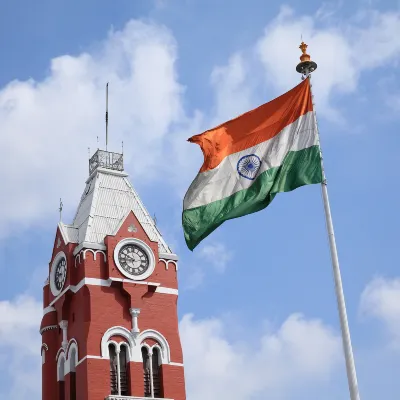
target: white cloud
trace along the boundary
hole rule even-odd
[[[391,279],[375,278],[367,285],[362,294],[360,305],[361,312],[366,315],[379,319],[383,322],[391,337],[393,346],[400,348],[400,278]]]
[[[232,252],[226,248],[225,244],[219,243],[209,244],[204,246],[201,250],[201,256],[213,266],[216,271],[220,273],[224,272],[227,266],[227,263],[231,260],[232,256]]]
[[[186,189],[201,163],[201,152],[194,146],[187,145],[186,138],[209,127],[211,123],[205,124],[203,114],[197,110],[189,117],[183,108],[185,88],[179,83],[176,71],[177,45],[170,31],[159,25],[131,20],[121,31],[111,31],[103,42],[95,50],[74,56],[64,55],[51,60],[48,77],[41,81],[12,81],[0,91],[0,146],[2,153],[0,160],[0,179],[2,183],[2,206],[0,212],[0,237],[20,232],[34,224],[48,225],[49,217],[56,219],[59,197],[63,197],[66,213],[69,217],[76,206],[87,175],[87,148],[95,149],[97,135],[104,144],[104,98],[105,82],[110,82],[110,149],[119,151],[123,139],[125,146],[125,164],[134,177],[140,177],[140,185],[157,179],[165,185],[172,183],[177,186],[180,194]],[[333,94],[353,92],[357,86],[360,72],[385,65],[395,65],[399,58],[400,48],[399,12],[380,13],[376,11],[358,12],[354,18],[336,25],[331,22],[335,12],[325,9],[314,15],[296,15],[292,8],[282,7],[281,12],[266,28],[265,33],[255,44],[232,55],[226,65],[214,68],[211,79],[215,95],[212,121],[217,122],[233,117],[256,105],[256,98],[264,84],[258,74],[261,66],[267,82],[273,86],[276,94],[288,89],[300,80],[294,69],[300,53],[297,47],[301,33],[310,46],[310,54],[320,64],[314,80],[318,108],[322,115],[340,120],[340,114],[331,103]]]
[[[28,398],[33,399],[39,399],[41,391],[41,360],[40,351],[41,341],[39,333],[40,322],[42,315],[42,308],[41,304],[31,297],[25,296],[21,296],[12,301],[0,301],[0,356],[2,360],[1,364],[2,375],[7,377],[9,383],[0,389],[0,397],[20,400]]]
[[[333,95],[354,92],[358,86],[360,74],[365,71],[387,65],[396,65],[400,56],[400,13],[396,11],[384,13],[371,10],[364,10],[359,12],[348,21],[331,20],[337,10],[331,7],[328,13],[326,7],[317,11],[316,15],[297,15],[291,7],[283,6],[277,18],[267,25],[263,36],[256,45],[256,50],[264,66],[266,80],[279,92],[287,90],[299,81],[299,76],[295,70],[301,53],[298,47],[301,35],[309,46],[308,51],[311,56],[318,64],[318,69],[314,75],[313,84],[318,112],[325,117],[341,121],[340,110],[336,110],[331,102]],[[321,18],[325,24],[321,26]]]
[[[0,137],[0,146],[2,153],[0,160],[0,179],[2,183],[2,206],[0,210],[0,236],[20,231],[34,223],[47,224],[49,215],[56,219],[59,197],[62,197],[69,215],[76,206],[87,175],[87,147],[96,148],[96,137],[100,136],[100,145],[104,148],[105,83],[110,81],[109,120],[110,150],[120,151],[122,139],[125,145],[125,163],[129,172],[132,163],[134,176],[140,176],[142,183],[158,178],[164,181],[183,170],[176,163],[175,148],[167,134],[177,132],[172,139],[184,141],[191,131],[192,120],[185,115],[182,108],[183,87],[178,83],[175,68],[177,54],[176,43],[168,30],[160,26],[131,20],[122,31],[112,31],[96,52],[61,56],[52,60],[49,75],[42,81],[12,81],[0,91],[0,123],[2,130]],[[186,154],[194,150],[187,145]],[[194,124],[200,119],[196,113]],[[185,173],[191,171],[186,166]]]
[[[301,390],[315,389],[322,385],[318,398],[327,398],[323,394],[322,386],[329,383],[342,356],[340,338],[319,320],[308,320],[297,314],[292,314],[276,332],[267,332],[256,342],[245,337],[240,341],[236,342],[229,339],[227,330],[221,320],[214,318],[203,320],[195,320],[192,314],[184,316],[180,324],[180,329],[184,352],[186,378],[188,397],[192,400],[202,399],[213,400],[227,399],[236,400],[247,400],[271,398],[298,398],[297,392]]]

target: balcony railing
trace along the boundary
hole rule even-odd
[[[120,171],[123,171],[123,155],[119,153],[110,152],[102,150],[97,150],[95,154],[91,158],[89,161],[89,175],[91,175],[93,171],[99,167]]]
[[[159,398],[143,397],[126,396],[118,395],[109,395],[109,396],[104,399],[107,400],[174,400],[172,399]]]

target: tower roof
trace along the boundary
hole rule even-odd
[[[115,235],[130,212],[134,214],[148,236],[150,240],[158,242],[159,252],[166,254],[172,253],[157,228],[154,221],[148,212],[128,179],[128,175],[123,170],[123,154],[114,153],[98,150],[89,162],[89,169],[90,175],[88,179],[72,224],[70,225],[60,223],[60,228],[67,242],[77,243],[79,248],[103,248],[105,236]]]

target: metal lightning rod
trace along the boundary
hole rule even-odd
[[[105,115],[106,127],[106,150],[107,152],[108,142],[108,87],[109,83],[107,83],[106,86],[106,111]]]

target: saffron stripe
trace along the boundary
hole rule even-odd
[[[199,172],[211,170],[218,166],[224,158],[231,154],[236,153],[266,141],[272,138],[303,115],[313,110],[309,80],[307,79],[291,90],[275,99],[259,107],[204,133],[191,137],[188,141],[199,144],[203,152],[204,158],[204,163]]]

